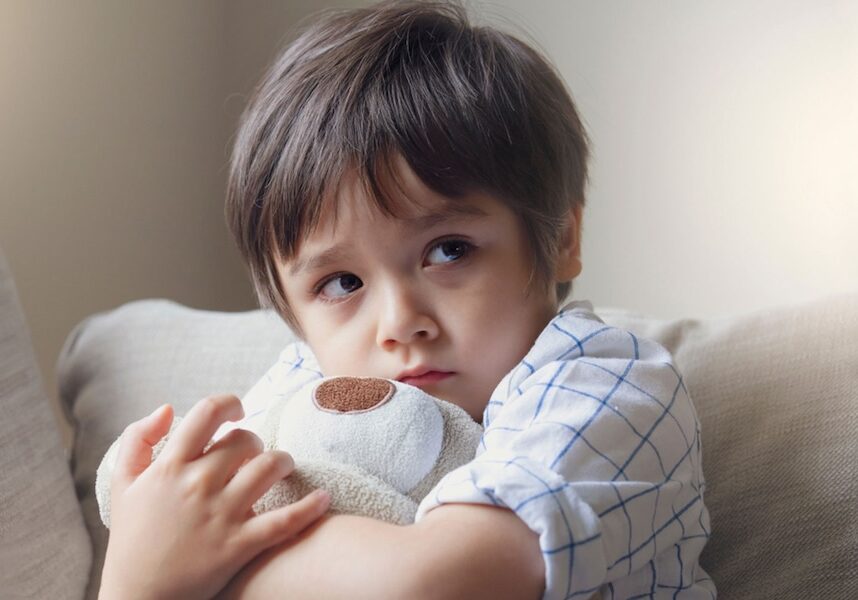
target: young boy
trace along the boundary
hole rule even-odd
[[[669,353],[656,344],[603,324],[585,301],[558,307],[581,269],[580,236],[588,153],[585,132],[562,82],[545,60],[524,43],[495,29],[470,26],[459,4],[387,1],[368,8],[334,13],[318,21],[284,51],[257,89],[241,124],[231,167],[226,216],[250,269],[262,305],[274,307],[301,337],[244,400],[248,420],[202,452],[219,426],[244,414],[235,396],[212,397],[195,406],[151,466],[151,447],[167,432],[173,415],[167,407],[132,425],[125,433],[113,485],[112,527],[101,592],[104,598],[272,597],[283,594],[298,598],[547,598],[715,597],[714,585],[697,563],[709,533],[697,416]],[[291,472],[291,459],[283,452],[262,452],[252,419],[272,393],[286,393],[321,375],[373,375],[401,380],[462,407],[486,428],[474,461],[452,472],[422,501],[415,524],[405,528],[345,514],[321,518],[328,502],[323,491],[284,509],[256,516],[249,507],[273,482]]]

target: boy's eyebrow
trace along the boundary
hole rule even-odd
[[[331,264],[343,261],[352,254],[349,250],[349,246],[345,244],[337,244],[318,254],[305,258],[296,260],[290,267],[289,272],[293,276],[301,272],[320,270]]]
[[[451,204],[438,211],[427,214],[410,217],[404,217],[398,218],[408,230],[416,232],[428,229],[457,217],[478,216],[485,216],[489,214],[478,207],[466,204],[453,205]],[[301,272],[320,270],[331,264],[343,261],[352,254],[348,245],[344,244],[337,244],[318,254],[305,258],[295,260],[289,269],[290,275],[293,276]]]
[[[445,206],[443,209],[427,214],[410,217],[404,217],[400,218],[406,228],[416,231],[424,230],[453,219],[457,217],[478,216],[487,216],[486,212],[476,206],[468,204],[451,204]]]

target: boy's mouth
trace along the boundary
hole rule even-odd
[[[455,372],[441,371],[423,367],[419,367],[405,371],[397,376],[396,380],[417,387],[421,387],[439,382],[455,374]]]

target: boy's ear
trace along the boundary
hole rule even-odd
[[[580,204],[569,211],[563,234],[560,241],[559,250],[555,267],[555,278],[558,283],[571,281],[581,273],[582,269],[580,241],[581,237],[581,223],[583,211]]]

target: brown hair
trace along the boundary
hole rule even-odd
[[[355,169],[360,181],[381,210],[395,215],[396,205],[381,183],[399,154],[427,187],[452,199],[477,189],[501,200],[522,220],[530,245],[535,279],[548,282],[568,211],[584,203],[588,152],[587,137],[571,98],[558,74],[546,59],[527,44],[497,29],[470,25],[465,8],[457,2],[384,1],[369,7],[324,13],[281,53],[262,79],[242,117],[232,156],[226,202],[226,220],[248,265],[261,307],[274,307],[286,322],[297,328],[277,275],[274,260],[292,258],[305,235],[318,223],[326,198],[334,194],[346,170]],[[570,283],[558,284],[558,298],[568,294]]]

